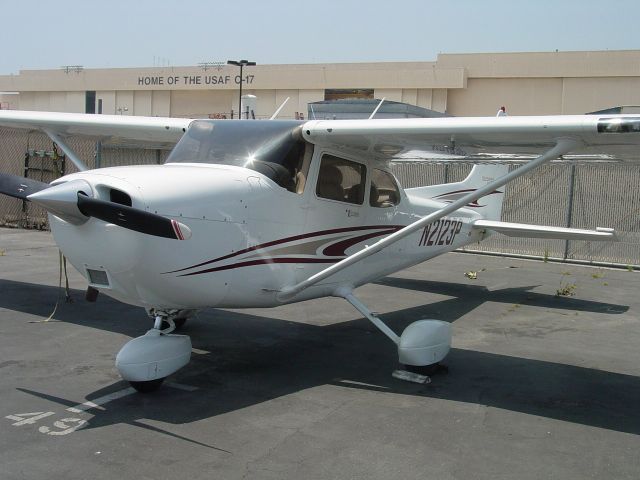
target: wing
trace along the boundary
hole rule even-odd
[[[79,135],[93,137],[110,143],[121,144],[125,143],[142,144],[175,144],[181,137],[188,127],[192,120],[180,118],[148,117],[109,115],[22,111],[2,110],[0,114],[0,126],[44,131],[62,137]]]
[[[179,118],[125,116],[25,111],[7,111],[0,111],[0,126],[33,130],[39,130],[47,134],[67,155],[80,171],[87,170],[86,166],[65,141],[66,137],[79,135],[94,138],[110,144],[160,147],[173,145],[182,137],[192,120]]]
[[[640,130],[640,115],[573,115],[569,116],[475,117],[412,119],[348,120],[323,120],[309,121],[303,125],[303,135],[308,142],[362,155],[363,153],[387,161],[448,159],[481,160],[501,160],[528,159],[537,156],[553,147],[561,137],[575,140],[579,148],[571,152],[567,152],[563,158],[575,158],[583,160],[638,160],[638,134]]]

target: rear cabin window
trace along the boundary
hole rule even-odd
[[[320,198],[361,205],[364,201],[366,174],[366,167],[361,164],[330,155],[324,155],[321,160],[320,168],[316,190],[316,195]]]
[[[372,174],[372,178],[370,190],[370,198],[369,202],[372,207],[383,208],[393,207],[400,202],[400,191],[394,178],[390,173],[377,169],[373,169]]]

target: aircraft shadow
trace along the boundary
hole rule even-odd
[[[151,395],[130,395],[103,405],[104,410],[91,410],[92,417],[86,429],[122,423],[148,428],[211,448],[221,448],[195,439],[189,439],[146,424],[146,420],[178,425],[205,419],[315,387],[329,384],[362,389],[471,403],[633,434],[640,434],[640,419],[635,408],[640,402],[640,378],[592,369],[556,363],[453,348],[447,360],[451,373],[437,376],[431,385],[410,384],[393,379],[390,374],[397,362],[395,347],[366,320],[362,319],[325,326],[318,326],[235,312],[211,309],[191,320],[185,332],[191,336],[194,348],[207,352],[193,356],[190,366],[170,377],[170,381],[197,387],[197,394],[166,387]],[[101,309],[82,301],[62,309],[55,317],[62,321],[138,336],[151,322],[133,322],[134,317],[145,317],[140,309],[103,298],[110,306]],[[57,297],[57,288],[3,281],[0,288],[14,287],[14,295],[0,297],[0,307],[48,316],[52,306],[25,302],[25,297],[38,294],[39,298]],[[91,400],[126,387],[126,382],[117,382],[86,397]],[[77,402],[43,393],[20,389],[26,392],[71,407]],[[397,331],[399,318],[384,316]],[[513,293],[503,293],[510,303]],[[99,316],[100,310],[109,311]]]
[[[47,319],[54,310],[55,304],[59,302],[52,320],[78,324],[103,330],[125,334],[134,337],[140,335],[150,327],[152,322],[143,309],[122,303],[102,294],[94,304],[84,300],[85,292],[77,289],[70,289],[71,303],[66,303],[63,290],[56,286],[50,286],[0,279],[0,308],[18,311]],[[121,320],[127,317],[127,321]]]
[[[475,306],[485,302],[497,302],[509,304],[518,304],[555,309],[565,309],[579,311],[609,314],[618,314],[629,311],[629,306],[567,297],[562,297],[532,291],[537,285],[489,290],[486,286],[433,281],[429,280],[387,277],[376,282],[379,285],[434,294],[439,294],[457,297],[458,302],[463,301]]]

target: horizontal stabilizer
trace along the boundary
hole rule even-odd
[[[592,230],[547,226],[543,226],[496,221],[484,220],[476,220],[473,224],[473,229],[486,229],[495,231],[511,237],[543,238],[550,239],[581,240],[590,241],[615,241],[617,238],[613,229],[605,228],[599,228]]]
[[[11,196],[19,199],[26,200],[28,195],[35,193],[50,187],[49,183],[46,183],[11,174],[0,174],[0,194]]]

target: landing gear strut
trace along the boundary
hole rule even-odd
[[[191,342],[189,337],[185,335],[178,335],[170,333],[176,328],[173,317],[177,311],[168,311],[152,310],[155,316],[154,327],[145,334],[132,340],[125,344],[116,357],[116,366],[124,379],[130,382],[131,386],[141,393],[147,393],[157,390],[167,376],[177,371],[189,362],[191,354]],[[168,328],[162,329],[163,323],[169,324]]]
[[[440,364],[451,348],[451,327],[449,323],[437,320],[419,320],[411,324],[402,332],[401,336],[396,335],[380,318],[355,297],[350,289],[341,288],[336,291],[335,295],[344,298],[351,304],[397,345],[401,369],[394,372],[393,377],[417,383],[430,383],[430,376],[439,371],[446,371],[446,367]]]

